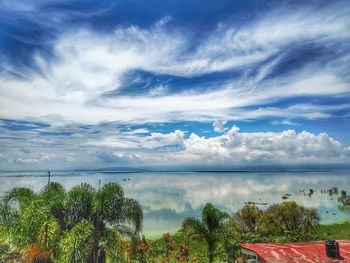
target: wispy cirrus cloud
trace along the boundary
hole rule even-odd
[[[338,58],[332,59],[320,68],[317,59],[310,65],[302,66],[297,72],[271,77],[284,53],[300,43],[309,42],[320,45],[346,41],[350,37],[345,29],[349,26],[348,9],[338,10],[336,15],[331,8],[307,15],[301,12],[283,17],[275,17],[259,20],[247,26],[235,27],[228,25],[222,25],[191,52],[187,51],[191,43],[186,33],[178,31],[168,31],[165,23],[158,23],[149,29],[141,29],[135,26],[117,28],[112,34],[99,33],[83,29],[64,34],[54,44],[53,49],[56,59],[48,61],[38,54],[34,57],[41,72],[27,71],[21,73],[24,79],[18,79],[3,75],[1,87],[1,111],[2,117],[14,118],[58,116],[63,120],[87,123],[97,123],[101,121],[157,121],[186,120],[191,114],[190,119],[215,119],[224,113],[233,112],[241,107],[250,106],[273,101],[292,96],[335,96],[349,92],[349,81],[337,75],[337,68],[350,63],[344,56],[341,63],[336,63]],[[241,76],[222,82],[219,78],[207,92],[193,90],[190,81],[183,84],[182,92],[163,93],[159,96],[100,96],[104,93],[122,88],[121,78],[129,71],[139,69],[158,74],[190,77],[225,70],[235,70],[243,72]],[[249,65],[256,68],[255,75],[244,68]],[[277,58],[264,65],[258,64],[277,56]],[[157,86],[155,90],[163,87]]]

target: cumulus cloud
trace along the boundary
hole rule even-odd
[[[39,132],[30,130],[7,132],[7,139],[6,152],[0,156],[1,167],[12,169],[20,167],[33,169],[37,168],[44,169],[51,167],[60,169],[69,167],[89,169],[116,166],[154,167],[160,165],[176,166],[181,165],[203,165],[233,167],[263,165],[319,164],[333,164],[338,163],[345,164],[349,162],[350,152],[348,148],[325,133],[315,134],[305,131],[299,133],[294,130],[287,130],[280,132],[242,132],[235,125],[218,136],[206,137],[193,133],[189,134],[185,131],[177,130],[167,133],[155,132],[143,133],[149,129],[140,129],[135,133],[131,133],[127,130],[117,130],[112,124],[101,129],[92,126],[88,129],[73,127],[67,130],[78,130],[78,132],[63,136],[52,128],[41,128]]]
[[[204,138],[193,133],[182,141],[182,149],[174,153],[163,154],[161,158],[165,159],[171,164],[200,164],[211,165],[224,164],[229,166],[246,165],[273,165],[284,164],[288,165],[292,164],[319,163],[345,163],[349,160],[350,152],[337,141],[325,133],[321,133],[317,135],[306,131],[299,133],[293,130],[288,130],[281,132],[261,132],[241,133],[238,127],[234,126],[223,134],[215,137]],[[158,158],[157,156],[146,158]]]
[[[206,139],[193,134],[189,138],[185,143],[185,154],[194,161],[203,159],[221,162],[229,162],[240,163],[238,162],[276,163],[280,162],[285,163],[291,162],[296,163],[333,162],[337,162],[349,157],[349,152],[344,149],[339,142],[330,137],[324,133],[317,135],[304,131],[298,134],[293,130],[289,130],[278,133],[269,132],[247,133],[241,133],[237,127],[233,126],[228,132],[220,136]]]

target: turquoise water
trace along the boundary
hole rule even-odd
[[[206,202],[210,202],[231,214],[243,206],[246,201],[271,204],[283,201],[282,196],[290,193],[290,198],[307,207],[316,207],[320,214],[322,223],[330,223],[350,218],[350,214],[338,210],[337,197],[326,194],[320,191],[336,187],[340,190],[345,190],[350,194],[350,171],[332,171],[328,172],[149,172],[135,173],[93,172],[52,172],[51,181],[59,182],[68,189],[82,182],[86,182],[98,188],[99,179],[102,185],[109,182],[118,182],[123,186],[127,195],[136,198],[142,203],[145,212],[144,233],[151,236],[161,234],[165,232],[173,232],[180,227],[182,219],[189,216],[199,216],[202,208]],[[41,172],[31,173],[15,172],[17,173],[0,173],[0,194],[15,186],[22,186],[29,187],[38,192],[47,182],[47,175]],[[314,193],[310,198],[308,189],[313,189]],[[267,206],[260,205],[261,209]],[[305,195],[301,190],[305,189]]]

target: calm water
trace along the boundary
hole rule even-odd
[[[204,203],[209,202],[231,213],[242,207],[244,203],[250,201],[271,204],[281,202],[283,194],[291,194],[290,198],[305,206],[317,208],[321,216],[321,223],[329,223],[350,218],[350,214],[338,211],[337,206],[337,197],[321,193],[321,189],[328,189],[335,186],[350,193],[350,171],[338,171],[333,172],[265,172],[259,173],[249,172],[160,172],[126,173],[80,172],[64,172],[52,173],[51,181],[59,182],[68,189],[82,182],[86,182],[98,188],[99,179],[102,185],[109,182],[118,182],[123,186],[127,195],[136,198],[142,203],[145,212],[144,231],[146,235],[156,235],[166,232],[172,232],[180,227],[182,219],[189,216],[199,216]],[[15,186],[22,186],[29,187],[38,192],[47,182],[46,173],[0,173],[0,194]],[[306,188],[306,194],[311,187],[316,192],[310,197],[298,191]]]

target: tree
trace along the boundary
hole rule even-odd
[[[236,222],[240,227],[243,232],[248,232],[253,233],[251,232],[256,232],[258,228],[259,221],[262,215],[262,211],[256,206],[253,204],[246,204],[241,210],[237,211],[234,217],[234,219]]]
[[[41,226],[38,225],[45,220],[44,219],[35,217],[32,221],[30,217],[34,215],[29,211],[35,207],[42,208],[42,206],[37,204],[32,204],[37,201],[37,195],[31,190],[27,188],[21,187],[16,187],[5,193],[1,201],[2,205],[1,212],[0,219],[0,223],[6,231],[10,237],[13,244],[22,248],[31,242],[35,242],[36,238],[32,232],[32,229],[37,229]],[[42,210],[39,210],[38,213],[42,213]]]
[[[115,229],[121,233],[133,237],[138,235],[142,228],[143,214],[143,210],[140,204],[134,199],[128,198],[124,196],[124,192],[121,186],[115,183],[110,183],[105,185],[96,193],[95,200],[92,211],[92,221],[94,225],[94,239],[93,252],[91,262],[97,262],[100,253],[105,253],[103,247],[100,251],[99,243],[106,233],[107,225]]]
[[[192,233],[205,240],[207,244],[207,248],[209,263],[213,263],[215,249],[216,245],[220,238],[220,232],[224,231],[224,227],[225,223],[229,217],[228,213],[223,212],[216,208],[210,203],[207,203],[204,207],[202,211],[202,219],[201,221],[195,218],[186,218],[182,224],[185,231],[188,230]]]
[[[244,237],[241,232],[239,227],[235,221],[231,219],[226,222],[224,226],[225,230],[220,233],[220,239],[222,242],[222,247],[223,247],[226,258],[226,262],[230,263],[235,262],[237,261],[235,260],[239,257],[240,249],[239,244],[243,243],[244,241]]]
[[[50,182],[52,183],[47,184],[42,190],[39,195],[39,198],[43,200],[45,204],[50,211],[50,212],[56,219],[60,226],[61,230],[66,230],[67,227],[65,223],[66,209],[65,204],[67,196],[66,197],[66,192],[62,185],[59,185],[61,184],[54,182]]]
[[[258,232],[262,237],[269,238],[267,241],[272,241],[271,238],[272,238],[281,234],[281,224],[279,220],[277,219],[275,214],[273,210],[269,209],[267,209],[267,210],[263,212],[260,218],[257,230],[258,230]]]
[[[52,262],[52,257],[58,238],[59,227],[55,219],[51,214],[46,202],[28,188],[24,188],[15,188],[7,192],[2,199],[2,205],[4,209],[1,212],[1,223],[8,233],[10,233],[12,242],[18,247],[25,250],[25,262]]]
[[[115,232],[135,238],[142,229],[143,210],[140,204],[134,199],[125,197],[122,187],[115,183],[107,184],[97,191],[90,185],[84,183],[74,187],[67,193],[59,183],[49,183],[38,195],[26,188],[15,188],[5,194],[0,203],[0,228],[10,236],[16,246],[23,248],[27,247],[31,255],[39,254],[57,258],[59,254],[64,262],[82,262],[87,261],[92,263],[101,262],[106,262],[106,255],[114,245],[112,236]]]
[[[93,221],[93,206],[94,202],[95,190],[92,186],[86,183],[83,183],[74,187],[68,192],[65,204],[66,215],[64,221],[67,229],[71,229],[82,220]]]
[[[236,212],[234,219],[239,226],[244,235],[245,242],[275,241],[277,239],[284,241],[308,240],[312,238],[314,233],[318,226],[319,222],[319,216],[314,208],[306,208],[297,204],[293,201],[285,201],[285,202],[271,206],[265,210],[261,210],[253,204],[247,204],[240,210]]]
[[[281,232],[285,234],[286,239],[294,241],[301,240],[306,240],[311,238],[313,233],[318,229],[319,223],[320,218],[317,212],[314,208],[306,208],[300,205],[293,201],[288,201],[271,207],[271,209],[275,215],[277,220],[280,222]]]

